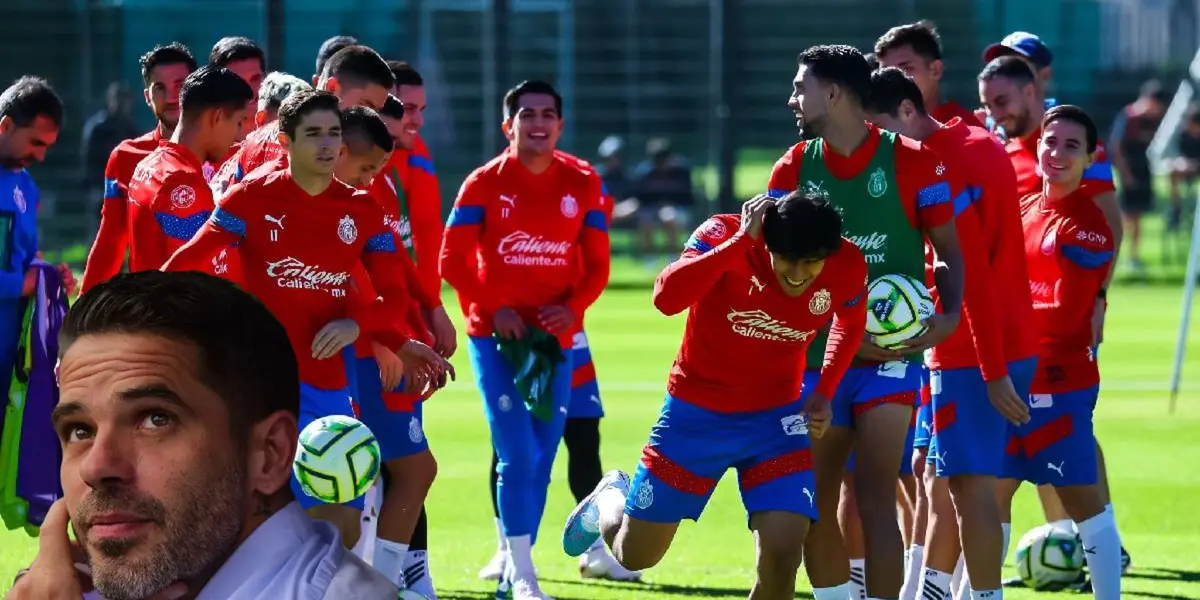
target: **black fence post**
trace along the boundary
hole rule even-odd
[[[284,70],[285,38],[285,0],[265,0],[266,24],[266,53],[271,70]]]
[[[737,157],[737,146],[735,122],[737,104],[734,95],[736,77],[734,73],[738,57],[736,20],[738,12],[738,0],[710,0],[710,34],[713,65],[710,75],[710,91],[713,102],[714,119],[710,136],[710,163],[717,169],[717,192],[716,205],[721,212],[738,212],[739,206],[735,191],[735,176]]]

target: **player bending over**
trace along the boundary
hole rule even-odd
[[[793,598],[805,536],[817,513],[808,431],[819,438],[830,422],[829,400],[854,356],[864,332],[866,263],[861,251],[842,235],[842,217],[825,196],[811,189],[795,191],[780,200],[759,196],[743,205],[742,215],[716,215],[700,226],[687,242],[681,259],[665,269],[655,282],[654,305],[667,316],[689,311],[683,341],[668,380],[666,400],[632,480],[622,471],[611,471],[567,519],[563,534],[564,551],[573,556],[584,553],[601,536],[623,566],[636,571],[654,566],[666,555],[682,519],[698,520],[719,479],[729,468],[737,469],[743,502],[757,545],[757,578],[749,598],[759,600]],[[805,403],[801,403],[802,369],[809,343],[832,320],[821,377]]]
[[[1099,600],[1120,599],[1121,545],[1113,513],[1106,505],[1099,479],[1093,432],[1093,418],[1100,382],[1091,325],[1094,302],[1112,266],[1114,249],[1112,233],[1094,199],[1095,189],[1082,185],[1083,176],[1094,160],[1098,134],[1092,119],[1080,107],[1061,105],[1048,110],[1042,120],[1038,155],[1044,181],[1041,192],[1024,197],[1021,202],[1027,260],[1038,341],[1039,363],[1029,398],[1031,421],[1014,429],[1007,455],[1000,495],[1003,514],[1010,521],[1012,496],[1022,481],[1053,486],[1071,519],[1076,522],[1085,549],[1095,597]]]

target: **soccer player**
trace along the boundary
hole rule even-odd
[[[342,350],[364,333],[390,350],[403,352],[409,361],[441,369],[449,366],[429,348],[404,336],[391,325],[389,316],[409,301],[392,232],[385,227],[382,211],[367,195],[333,178],[340,152],[357,152],[359,145],[344,145],[337,97],[327,92],[301,91],[290,95],[280,108],[280,132],[287,151],[288,167],[250,179],[230,189],[205,227],[170,259],[164,270],[188,270],[204,264],[209,256],[225,250],[241,258],[243,287],[263,301],[284,324],[300,362],[301,388],[300,430],[317,418],[332,415],[353,415]],[[346,547],[353,547],[358,538],[362,499],[343,505],[324,505],[303,493],[294,478],[292,485],[298,499],[313,516],[333,522],[341,530]],[[350,274],[361,261],[383,300],[369,322],[360,323],[346,317],[351,306]],[[390,144],[390,138],[371,136],[372,144]],[[384,156],[391,148],[379,148]]]
[[[127,190],[138,163],[159,146],[161,140],[170,138],[180,118],[179,96],[185,78],[198,67],[196,61],[187,47],[177,42],[156,47],[140,58],[141,71],[145,88],[143,93],[145,101],[158,121],[154,130],[140,137],[124,141],[111,151],[105,170],[105,193],[102,205],[100,225],[86,262],[82,282],[82,291],[86,293],[93,286],[119,273],[130,245],[127,212]]]
[[[208,64],[229,69],[243,79],[252,89],[254,93],[253,101],[256,105],[261,85],[266,74],[265,53],[257,43],[247,37],[235,36],[221,38],[213,47],[210,53]],[[251,122],[246,124],[238,140],[243,139],[255,126]]]
[[[497,499],[510,554],[505,579],[515,600],[547,599],[538,584],[530,552],[545,506],[551,468],[564,430],[572,376],[569,348],[587,308],[601,295],[609,276],[609,242],[600,182],[592,173],[554,153],[562,128],[562,98],[549,83],[528,80],[509,90],[504,99],[502,127],[511,148],[471,174],[463,184],[448,221],[440,257],[442,275],[467,303],[468,350],[484,402],[494,447],[499,456]],[[541,417],[534,416],[515,384],[516,370],[500,353],[493,335],[505,340],[531,339],[535,328],[558,339],[564,355],[552,368]]]
[[[937,257],[934,274],[944,311],[927,319],[928,332],[909,341],[903,351],[882,349],[866,339],[859,350],[859,362],[849,370],[833,400],[833,418],[830,432],[813,448],[819,512],[836,514],[840,487],[850,448],[856,449],[855,485],[866,545],[866,583],[869,598],[897,597],[903,580],[903,541],[896,518],[896,486],[920,381],[920,369],[910,365],[922,352],[951,334],[958,324],[966,271],[967,316],[982,314],[976,304],[986,303],[986,292],[970,266],[983,261],[977,240],[958,234],[953,220],[958,206],[966,207],[968,196],[943,163],[916,142],[866,124],[863,102],[870,92],[870,68],[859,51],[848,46],[815,46],[801,53],[790,104],[800,129],[819,137],[794,145],[774,166],[768,192],[779,197],[797,188],[824,190],[844,211],[846,235],[864,251],[870,275],[905,274],[920,279],[926,277],[924,239],[929,238]],[[842,599],[849,595],[849,565],[835,519],[818,520],[806,542],[807,568],[817,600]],[[990,346],[999,343],[984,331],[972,332],[978,343]],[[818,368],[823,357],[809,349],[808,368]],[[1004,362],[1000,361],[993,376],[1007,380]],[[867,204],[854,201],[865,193],[873,199]],[[1004,393],[1015,397],[1010,385]]]
[[[1034,82],[1039,97],[1043,98],[1043,105],[1046,110],[1057,104],[1057,100],[1047,96],[1053,75],[1052,65],[1053,61],[1053,53],[1037,35],[1022,31],[1016,31],[1007,35],[999,42],[987,46],[982,55],[984,65],[998,58],[1005,56],[1015,57],[1025,62],[1034,74]],[[1003,123],[993,116],[986,105],[975,112],[976,116],[984,123],[986,128],[994,133],[1002,140],[1006,140],[1008,135]]]
[[[843,236],[842,218],[822,190],[806,187],[777,200],[763,195],[744,203],[741,215],[715,215],[700,226],[687,241],[682,257],[658,275],[653,296],[654,306],[666,316],[688,311],[683,342],[668,379],[666,400],[632,480],[624,472],[612,470],[568,518],[563,535],[564,550],[570,555],[582,554],[601,536],[623,566],[634,570],[653,567],[665,556],[683,518],[697,521],[724,471],[737,468],[742,499],[757,546],[757,576],[749,598],[760,600],[793,598],[805,536],[817,514],[808,432],[819,438],[830,421],[829,400],[853,358],[865,330],[866,264],[862,252]],[[832,322],[820,378],[803,403],[800,399],[805,355],[817,332]]]
[[[129,186],[128,227],[131,235],[129,271],[157,270],[202,228],[213,212],[215,201],[202,173],[202,162],[220,159],[234,141],[247,117],[247,104],[253,97],[253,91],[246,82],[229,70],[219,67],[206,66],[194,72],[185,79],[179,95],[180,113],[179,122],[169,141],[163,143],[138,164]],[[205,272],[222,275],[229,265],[219,249],[210,258]]]
[[[898,68],[886,68],[872,74],[872,87],[867,109],[872,123],[920,141],[963,178],[970,192],[972,208],[961,213],[956,220],[963,235],[981,233],[986,259],[980,266],[992,292],[997,319],[992,322],[1002,333],[1002,357],[987,357],[988,348],[977,348],[964,327],[932,349],[928,362],[931,371],[933,427],[928,457],[937,479],[928,491],[932,512],[923,552],[924,576],[916,596],[945,597],[962,548],[973,598],[990,598],[1000,590],[1002,554],[1009,531],[1003,529],[995,497],[996,477],[1000,475],[1009,422],[1022,424],[1030,417],[1024,401],[1036,367],[1036,341],[1027,329],[1032,317],[1014,172],[1004,152],[984,128],[969,126],[959,117],[943,125],[925,111],[923,94],[917,83]],[[1005,360],[1017,397],[994,393],[991,387],[1008,385],[1001,379],[988,376],[995,371],[985,361]],[[1013,400],[1013,404],[984,404],[984,399]],[[972,319],[972,330],[976,324],[991,319]]]
[[[302,90],[311,90],[312,86],[306,82],[290,74],[278,71],[274,71],[268,74],[264,79],[259,92],[257,106],[257,111],[254,116],[255,128],[260,128],[270,123],[278,120],[278,110],[282,103],[291,93]]]
[[[315,69],[311,84],[314,86],[318,85],[325,66],[331,57],[339,51],[347,47],[352,46],[359,45],[359,41],[353,36],[338,35],[325,40],[319,48],[315,63]]]
[[[1114,255],[1113,235],[1094,200],[1095,188],[1083,184],[1085,173],[1095,159],[1098,133],[1092,119],[1080,108],[1063,104],[1047,111],[1040,125],[1039,163],[1045,175],[1041,192],[1024,197],[1021,206],[1025,237],[1025,250],[1034,304],[1034,326],[1038,336],[1039,363],[1029,399],[1031,422],[1017,428],[1009,445],[1005,475],[1014,479],[1002,482],[1002,509],[1011,512],[1011,499],[1021,481],[1053,486],[1071,519],[1075,520],[1087,556],[1094,594],[1098,600],[1120,599],[1121,546],[1114,517],[1099,481],[1092,420],[1100,382],[1091,323],[1094,297],[1100,294]]]
[[[968,125],[981,125],[974,114],[957,102],[945,100],[941,95],[940,84],[944,71],[942,46],[940,37],[933,23],[925,19],[914,23],[904,24],[891,28],[876,41],[874,49],[882,67],[898,67],[915,80],[922,92],[925,106],[928,107],[929,115],[939,122],[945,123],[956,117],[961,118]]]

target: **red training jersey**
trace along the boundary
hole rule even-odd
[[[1042,175],[1038,161],[1038,146],[1042,132],[1041,126],[1025,137],[1009,139],[1005,145],[1005,149],[1016,172],[1019,194],[1023,197],[1027,195],[1040,192],[1042,188]],[[1098,143],[1095,161],[1084,171],[1081,187],[1085,188],[1094,196],[1102,193],[1115,191],[1112,167],[1102,143]]]
[[[966,125],[978,127],[983,127],[982,121],[977,117],[975,113],[967,109],[957,102],[951,101],[947,101],[935,107],[929,111],[930,116],[939,122],[943,123],[947,123],[956,118],[961,119]]]
[[[86,261],[82,282],[82,294],[86,292],[99,283],[107,280],[119,273],[130,245],[127,212],[127,191],[134,172],[141,161],[158,147],[162,138],[159,127],[140,137],[123,141],[111,152],[104,172],[104,195],[101,208],[101,217],[97,234]]]
[[[441,286],[438,259],[444,228],[442,217],[442,204],[438,178],[432,157],[424,141],[418,136],[413,149],[408,150],[396,147],[384,172],[389,174],[400,187],[407,214],[395,213],[406,218],[398,222],[400,228],[397,232],[407,248],[412,251],[421,280],[426,290],[439,291]]]
[[[130,272],[160,269],[176,251],[195,236],[212,214],[214,207],[213,196],[203,177],[201,160],[184,146],[168,141],[162,141],[159,147],[138,164],[129,186],[127,220],[130,233]],[[215,264],[198,265],[196,269],[214,273]]]
[[[817,391],[830,399],[851,363],[865,333],[866,315],[865,289],[867,270],[864,254],[850,241],[846,239],[800,296],[788,295],[777,279],[765,244],[740,231],[741,216],[721,213],[704,222],[690,237],[681,258],[666,268],[656,279],[653,300],[657,310],[669,316],[688,310],[683,342],[668,378],[668,394],[706,409],[723,413],[766,411],[796,401],[800,396],[808,346],[817,332],[832,322]]]
[[[212,217],[196,237],[173,257],[164,270],[188,270],[218,250],[227,249],[241,257],[243,287],[262,301],[283,324],[298,358],[302,382],[319,389],[335,390],[347,387],[346,371],[341,352],[325,360],[314,360],[311,347],[317,333],[329,322],[351,316],[351,272],[361,260],[382,299],[377,312],[370,313],[371,319],[361,323],[362,335],[369,335],[395,349],[406,341],[388,326],[388,316],[407,308],[409,299],[393,234],[384,225],[382,212],[367,194],[334,179],[322,193],[312,196],[297,185],[287,169],[258,178],[247,180],[230,188]]]
[[[991,134],[981,127],[971,126],[963,120],[954,118],[925,140],[924,145],[934,152],[965,180],[973,209],[961,212],[956,222],[960,237],[971,236],[975,230],[981,237],[987,270],[984,275],[991,293],[994,319],[984,319],[998,328],[997,334],[1003,338],[1003,360],[1012,361],[1031,357],[1036,354],[1036,335],[1028,326],[1032,319],[1027,270],[1024,256],[1019,197],[1016,190],[1016,175],[1003,149]],[[968,330],[960,327],[948,338],[934,348],[928,366],[932,369],[954,369],[978,366],[981,362],[979,355],[987,349],[976,349]],[[932,275],[932,246],[927,243],[927,283],[937,297]],[[972,328],[978,323],[972,318]]]
[[[1082,188],[1057,201],[1049,201],[1040,193],[1026,196],[1021,201],[1025,254],[1028,265],[1034,313],[1033,324],[1038,337],[1038,371],[1031,388],[1032,393],[1059,393],[1087,388],[1099,384],[1099,371],[1095,358],[1093,333],[1091,321],[1096,299],[1110,268],[1115,250],[1112,233],[1102,212],[1094,203],[1094,191]]]
[[[558,155],[540,175],[530,172],[515,155],[506,152],[474,171],[462,184],[447,224],[440,256],[441,275],[467,301],[467,334],[474,336],[492,336],[492,314],[501,307],[513,308],[528,324],[537,323],[537,309],[549,305],[563,304],[575,314],[575,328],[558,336],[564,348],[570,348],[574,331],[578,331],[585,312],[601,294],[609,279],[610,255],[607,221],[602,204],[599,177]]]
[[[230,157],[228,157],[211,178],[210,183],[218,196],[228,190],[230,186],[242,180],[265,163],[273,162],[279,164],[281,169],[287,167],[287,152],[278,139],[280,133],[278,121],[273,121],[253,131],[243,140]]]

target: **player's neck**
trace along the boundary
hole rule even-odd
[[[554,158],[553,152],[545,153],[538,153],[522,151],[518,148],[516,152],[518,160],[527,170],[536,175],[543,173],[550,168],[553,162]]]
[[[940,93],[940,89],[935,89],[932,94],[923,97],[926,109],[931,111],[939,107],[944,103]]]
[[[205,150],[200,132],[193,128],[187,126],[182,119],[177,125],[170,137],[171,142],[182,146],[191,152],[196,158],[202,162],[206,160]]]
[[[1048,203],[1052,203],[1057,202],[1071,195],[1079,189],[1081,182],[1077,180],[1069,183],[1064,183],[1054,184],[1049,181],[1043,182],[1043,196]]]
[[[332,184],[333,178],[332,173],[310,173],[295,169],[290,159],[288,169],[292,179],[298,187],[311,196],[317,196],[324,192]]]
[[[852,118],[843,123],[837,123],[827,131],[821,131],[821,137],[826,145],[839,155],[850,157],[867,139],[870,132],[864,119],[858,118]]]
[[[173,135],[173,130],[167,126],[163,121],[159,121],[156,127],[159,136],[163,139],[171,139]]]
[[[913,125],[914,140],[923,141],[930,137],[943,126],[928,114],[921,114],[916,119]]]

